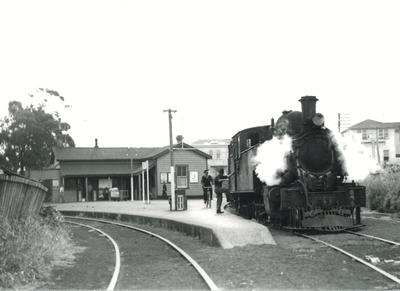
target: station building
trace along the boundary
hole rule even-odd
[[[400,162],[400,122],[381,122],[369,119],[368,119],[351,126],[342,132],[343,136],[348,137],[350,136],[352,140],[358,143],[362,146],[364,154],[367,154],[379,164],[388,163],[396,163]]]
[[[89,148],[85,147],[53,148],[56,164],[50,169],[30,172],[30,177],[36,179],[47,182],[52,188],[51,202],[59,202],[63,199],[59,195],[61,185],[64,189],[63,201],[67,202],[90,201],[106,200],[110,199],[110,188],[118,188],[120,199],[129,200],[143,200],[143,193],[145,198],[156,199],[166,198],[163,188],[164,183],[167,190],[167,196],[171,194],[170,167],[170,147],[132,148],[102,148],[98,146],[96,141],[95,147]],[[173,146],[175,173],[175,184],[177,189],[185,190],[187,197],[202,197],[201,177],[204,170],[208,168],[208,160],[211,156],[181,141]],[[147,178],[149,182],[149,190],[147,193]]]
[[[200,139],[189,144],[190,145],[204,152],[209,154],[212,158],[208,161],[209,167],[209,174],[213,177],[217,176],[219,169],[223,168],[225,173],[228,173],[228,155],[229,157],[228,147],[230,143],[231,139]]]

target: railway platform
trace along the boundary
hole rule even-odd
[[[76,215],[99,218],[112,219],[141,224],[149,224],[157,227],[161,227],[181,232],[198,238],[208,244],[225,248],[232,248],[236,246],[243,246],[251,244],[256,245],[268,244],[275,245],[275,241],[268,228],[254,221],[248,220],[228,212],[221,214],[216,214],[215,203],[212,208],[206,208],[202,200],[188,200],[188,207],[186,211],[170,211],[168,201],[164,200],[152,200],[150,204],[145,204],[141,201],[130,201],[114,202],[106,201],[70,203],[51,204],[65,215]]]

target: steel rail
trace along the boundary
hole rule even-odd
[[[400,221],[398,220],[391,220],[387,219],[387,220],[379,218],[373,217],[363,216],[363,220],[367,219],[376,220],[382,222],[386,222],[396,224],[400,223]]]
[[[399,284],[400,284],[400,279],[397,277],[383,270],[364,260],[342,249],[331,244],[313,237],[306,235],[300,233],[294,232],[294,234],[309,239],[325,245],[333,249],[342,253],[364,265],[378,272],[389,279]]]
[[[120,270],[120,253],[118,245],[112,237],[103,231],[99,229],[92,226],[75,222],[65,220],[66,223],[74,224],[77,225],[92,229],[93,230],[98,232],[105,236],[110,240],[114,247],[115,253],[115,265],[113,274],[109,284],[107,288],[107,291],[113,291],[116,285]]]
[[[220,290],[210,277],[198,263],[192,258],[183,250],[173,243],[167,239],[161,236],[146,230],[137,227],[112,221],[84,217],[68,216],[63,217],[74,219],[78,219],[98,222],[115,225],[127,228],[141,232],[147,234],[156,238],[164,242],[170,246],[175,250],[191,264],[203,279],[210,290]]]
[[[344,231],[347,233],[355,235],[369,238],[384,242],[389,244],[394,245],[400,246],[400,243],[398,242],[393,241],[381,238],[366,234],[354,232],[352,231]]]

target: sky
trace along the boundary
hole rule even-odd
[[[324,115],[329,128],[337,131],[337,113],[349,113],[351,125],[369,118],[384,122],[400,122],[397,100],[400,95],[400,1],[364,0],[307,1],[301,0],[254,1],[250,0],[107,0],[57,0],[14,1],[1,0],[0,8],[0,118],[6,115],[8,101],[19,100],[26,106],[32,101],[27,94],[35,94],[35,101],[44,98],[36,88],[46,88],[57,91],[66,98],[64,103],[49,105],[49,110],[58,110],[63,120],[71,124],[70,133],[78,147],[94,146],[94,139],[98,138],[100,147],[118,147],[163,146],[169,144],[168,115],[162,111],[169,108],[177,110],[173,117],[173,135],[182,134],[186,142],[207,138],[229,138],[244,128],[269,124],[272,117],[276,120],[283,110],[300,110],[299,98],[305,95],[313,95],[318,98],[317,111]]]

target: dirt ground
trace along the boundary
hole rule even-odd
[[[192,256],[210,275],[219,287],[225,289],[337,289],[355,289],[360,290],[393,289],[397,286],[379,274],[324,246],[279,230],[271,230],[277,243],[277,246],[266,245],[262,246],[249,245],[244,247],[236,247],[232,249],[222,249],[205,245],[193,238],[183,237],[178,233],[168,233],[161,229],[157,229],[156,231],[174,241]]]
[[[171,240],[188,253],[199,263],[215,282],[219,288],[228,289],[262,290],[267,289],[301,289],[370,290],[399,289],[399,286],[372,270],[331,249],[314,242],[280,230],[270,229],[278,245],[250,245],[228,249],[224,249],[207,245],[195,238],[176,232],[144,225],[137,226],[157,233]],[[387,248],[380,243],[373,242],[344,234],[337,234],[325,239],[349,248],[350,251],[359,251],[360,255],[371,254],[377,250],[382,259],[388,259],[394,256],[400,258],[400,251],[396,248]],[[367,233],[381,236],[388,239],[396,239],[400,242],[400,224],[386,219],[366,218],[364,222],[366,226],[361,231]],[[185,289],[189,286],[183,282],[180,286],[158,285],[160,289]],[[391,264],[388,270],[395,275],[400,275],[400,267]],[[79,273],[79,269],[84,267],[79,256],[74,267],[75,272]],[[172,265],[165,262],[166,269],[165,273],[178,271]],[[155,289],[157,285],[144,285],[141,289]],[[121,284],[119,289],[130,289],[128,285]],[[159,247],[147,245],[148,250]],[[161,263],[153,258],[154,265]],[[80,257],[87,256],[83,252]],[[188,277],[187,280],[194,280]]]

